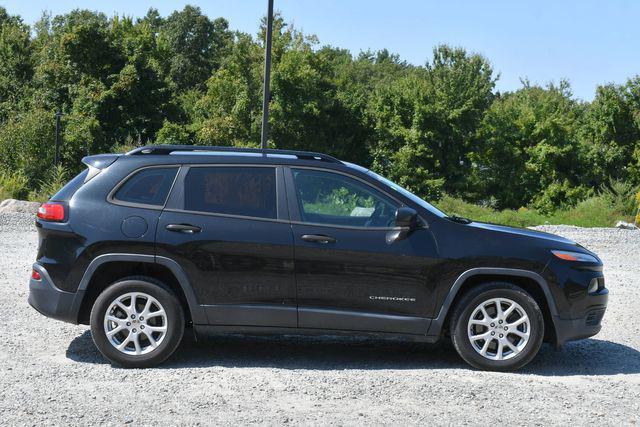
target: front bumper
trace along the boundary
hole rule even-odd
[[[67,322],[77,324],[80,305],[84,295],[84,291],[80,291],[76,293],[66,292],[59,289],[55,286],[46,270],[38,264],[34,264],[33,268],[39,272],[41,276],[41,280],[30,279],[28,303],[35,309],[42,314],[48,317]]]
[[[604,288],[595,294],[591,294],[587,296],[589,304],[585,311],[584,315],[577,318],[566,319],[560,316],[554,316],[553,319],[556,335],[556,346],[560,346],[566,342],[576,340],[587,338],[596,335],[602,328],[601,322],[606,310],[608,299],[608,289]]]

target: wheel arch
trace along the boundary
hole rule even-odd
[[[532,295],[543,312],[545,323],[550,326],[545,329],[545,339],[554,343],[556,330],[553,318],[559,313],[548,284],[542,276],[532,271],[519,269],[482,267],[468,270],[462,273],[455,281],[445,298],[436,317],[431,323],[428,335],[441,336],[447,327],[449,318],[456,304],[463,296],[467,292],[476,285],[493,281],[505,281],[521,287]]]
[[[87,323],[92,306],[99,294],[116,280],[131,276],[147,276],[163,282],[173,290],[181,301],[188,317],[195,323],[206,323],[206,317],[197,300],[184,271],[177,262],[168,258],[151,255],[111,253],[98,256],[88,266],[79,284],[76,301],[74,301],[78,315],[78,323]]]

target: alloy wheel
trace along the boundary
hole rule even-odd
[[[121,295],[110,303],[104,317],[104,330],[109,343],[119,351],[128,355],[141,355],[150,353],[160,345],[166,336],[168,324],[165,310],[158,300],[148,294],[140,292],[132,292]]]
[[[504,298],[491,298],[479,304],[473,311],[469,319],[467,329],[468,338],[474,350],[482,356],[491,360],[506,360],[517,356],[526,346],[529,341],[531,330],[529,317],[521,305],[510,299]]]

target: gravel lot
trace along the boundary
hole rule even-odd
[[[574,239],[602,256],[611,297],[602,332],[593,339],[569,344],[557,351],[545,345],[536,359],[521,372],[512,374],[478,372],[466,367],[449,344],[439,346],[362,340],[307,338],[223,338],[204,344],[186,338],[175,356],[157,370],[119,370],[106,363],[94,347],[87,328],[49,320],[27,306],[27,281],[38,241],[31,215],[0,214],[0,424],[82,424],[148,425],[260,423],[267,424],[495,424],[640,424],[640,232],[614,229],[583,229],[571,227],[542,227],[546,230]]]

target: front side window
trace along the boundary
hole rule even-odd
[[[302,222],[306,222],[333,225],[364,227],[391,227],[394,223],[395,212],[399,206],[395,201],[372,187],[360,181],[341,174],[324,171],[305,169],[292,169]]]
[[[157,168],[154,167],[141,170],[129,178],[116,192],[113,198],[118,201],[136,204],[159,206],[164,206],[178,169],[177,167]]]
[[[185,178],[185,196],[184,209],[190,211],[234,215],[273,219],[277,218],[276,187],[276,181],[275,168],[269,167],[191,167]]]

